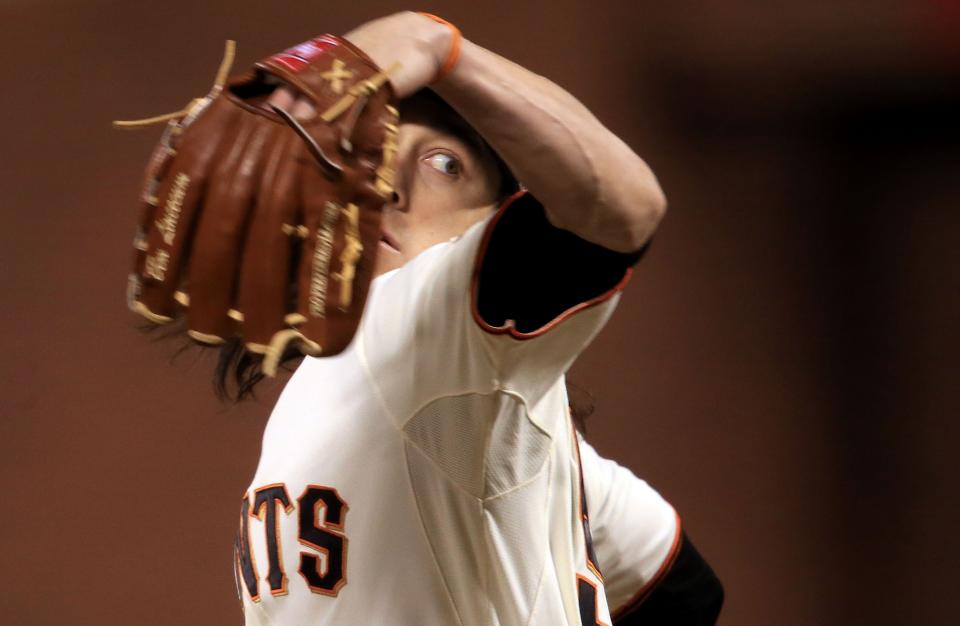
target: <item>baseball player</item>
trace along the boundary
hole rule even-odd
[[[685,624],[713,624],[723,601],[719,582],[681,530],[677,514],[655,491],[627,470],[601,457],[578,434],[570,414],[564,373],[607,320],[666,208],[662,192],[645,162],[560,87],[462,38],[457,28],[433,16],[404,12],[364,24],[343,37],[381,68],[390,68],[389,83],[401,102],[389,197],[383,209],[374,275],[355,337],[340,354],[304,360],[286,385],[266,426],[259,465],[241,503],[235,557],[237,587],[248,625],[372,625],[467,626]],[[275,109],[296,128],[320,114],[297,89],[274,82],[255,104]],[[220,375],[244,376],[246,344],[230,342],[224,350]],[[321,75],[335,91],[351,83],[351,73],[335,61]],[[310,148],[317,159],[332,161],[321,146]],[[245,322],[243,313],[231,310],[232,320]]]

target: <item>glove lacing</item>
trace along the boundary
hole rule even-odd
[[[219,95],[222,90],[234,62],[236,50],[236,42],[232,40],[226,40],[223,57],[215,77],[214,83],[209,93],[204,97],[192,99],[182,110],[166,114],[135,120],[113,120],[112,127],[123,130],[136,130],[157,124],[176,120],[185,125],[198,115],[202,109]]]

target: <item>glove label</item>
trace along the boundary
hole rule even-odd
[[[317,241],[314,253],[311,280],[309,302],[309,311],[312,316],[325,319],[327,285],[328,285],[329,268],[334,240],[334,227],[341,210],[340,206],[333,202],[328,201],[325,205],[322,224],[317,235]]]
[[[337,41],[324,36],[320,36],[286,50],[271,57],[270,61],[285,68],[290,71],[295,73],[299,72],[309,65],[317,57],[338,45]]]
[[[152,278],[159,281],[163,281],[165,277],[165,273],[168,267],[170,255],[167,251],[162,249],[157,251],[154,255],[148,256],[145,260],[144,272],[147,277]]]
[[[166,245],[172,246],[176,234],[176,230],[187,188],[190,182],[189,176],[181,172],[176,176],[171,190],[168,195],[163,216],[154,223],[162,235],[163,240]]]

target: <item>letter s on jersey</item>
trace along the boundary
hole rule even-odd
[[[346,556],[348,540],[344,533],[345,517],[349,508],[335,488],[309,484],[297,501],[297,507],[290,506],[286,494],[286,485],[274,484],[256,490],[252,507],[248,494],[244,494],[236,546],[235,566],[239,593],[244,586],[253,602],[260,602],[258,584],[260,578],[250,546],[248,515],[265,521],[264,527],[269,565],[267,580],[273,595],[284,595],[287,590],[287,581],[280,562],[282,549],[277,517],[281,514],[289,515],[298,508],[298,542],[325,556],[325,563],[313,552],[300,551],[298,570],[312,592],[335,597],[346,583]]]
[[[299,529],[298,538],[300,543],[326,555],[327,568],[325,573],[320,572],[318,556],[305,552],[300,553],[299,572],[304,578],[312,592],[331,596],[336,596],[342,586],[346,584],[346,557],[348,540],[343,533],[345,517],[349,507],[334,488],[315,485],[309,485],[298,499],[299,515]]]

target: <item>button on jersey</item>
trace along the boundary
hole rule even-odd
[[[375,279],[357,337],[348,349],[336,357],[306,358],[285,388],[266,426],[259,466],[242,503],[235,564],[247,625],[346,625],[493,626],[611,624],[599,569],[589,562],[581,506],[579,458],[569,419],[563,373],[609,317],[618,295],[612,293],[541,334],[524,340],[482,329],[474,319],[469,288],[487,220],[469,230],[460,240],[434,246],[400,269]]]

